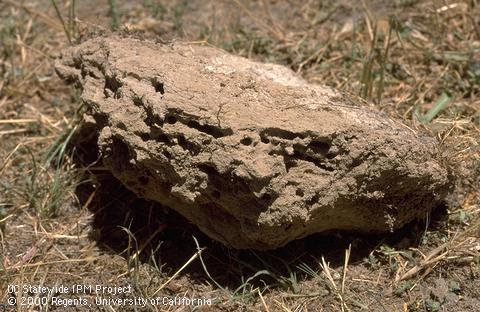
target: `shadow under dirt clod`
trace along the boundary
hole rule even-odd
[[[230,249],[206,236],[193,224],[174,211],[159,204],[139,198],[125,187],[109,173],[104,171],[90,178],[96,182],[83,182],[77,188],[76,193],[82,204],[88,203],[88,207],[94,214],[91,236],[103,249],[127,257],[137,252],[141,261],[149,263],[152,259],[170,275],[184,265],[198,250],[194,237],[198,240],[200,247],[207,247],[202,254],[202,259],[211,277],[224,288],[235,289],[244,284],[246,279],[260,271],[266,270],[271,274],[259,276],[251,281],[252,285],[287,288],[296,286],[289,284],[289,279],[294,273],[295,279],[292,283],[312,278],[312,274],[307,274],[305,268],[311,268],[315,272],[321,271],[320,264],[322,255],[334,268],[343,266],[345,258],[345,251],[351,243],[350,265],[361,262],[368,258],[370,253],[382,244],[404,249],[418,246],[425,230],[425,221],[412,222],[396,233],[372,236],[341,232],[326,234],[318,234],[294,241],[281,248],[271,251],[255,251]],[[201,282],[209,279],[200,261],[196,259],[182,273]],[[444,209],[438,208],[430,223],[434,224],[445,216]]]

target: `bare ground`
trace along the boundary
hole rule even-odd
[[[85,2],[57,1],[62,23],[50,1],[27,2],[4,0],[0,2],[0,192],[1,257],[0,262],[0,304],[6,304],[10,297],[7,285],[131,285],[135,295],[145,298],[184,296],[191,298],[215,298],[214,305],[201,307],[203,311],[480,311],[478,280],[480,273],[480,219],[479,215],[480,163],[480,5],[475,1],[392,1],[385,5],[382,1],[349,2],[345,1],[134,1]],[[81,109],[76,92],[59,81],[53,70],[53,59],[62,48],[92,35],[109,33],[113,27],[120,32],[162,41],[178,40],[201,41],[250,58],[287,65],[310,81],[325,84],[363,97],[388,114],[403,119],[410,127],[424,127],[438,138],[448,161],[457,174],[457,188],[446,203],[425,219],[384,237],[363,237],[348,233],[311,236],[269,253],[230,250],[211,241],[190,224],[173,212],[133,196],[101,168],[89,167],[89,180],[84,180],[85,169],[78,165],[78,159],[89,163],[88,153],[67,149]],[[19,311],[67,311],[76,310],[127,311],[135,308],[111,305],[75,307],[50,305],[14,307]],[[136,309],[159,311],[191,311],[193,306],[156,305]],[[61,298],[85,298],[93,302],[95,293],[82,293]],[[28,296],[17,292],[16,299]]]

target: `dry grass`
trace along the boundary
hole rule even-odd
[[[9,298],[7,285],[18,284],[46,285],[132,285],[136,295],[145,298],[181,295],[216,299],[205,311],[450,311],[480,310],[478,283],[480,263],[480,4],[476,1],[393,1],[385,4],[380,1],[343,2],[329,1],[154,1],[110,1],[100,5],[90,1],[25,1],[5,0],[0,2],[0,194],[0,304]],[[392,235],[381,237],[358,237],[344,232],[329,237],[313,236],[271,253],[241,252],[227,249],[211,241],[175,214],[135,198],[95,165],[87,169],[97,173],[98,181],[83,181],[79,178],[85,170],[74,163],[73,150],[67,148],[78,123],[81,107],[76,92],[60,83],[53,70],[52,61],[62,48],[92,33],[103,33],[118,27],[152,38],[204,41],[243,56],[287,65],[310,81],[322,83],[365,98],[387,114],[402,119],[412,128],[424,128],[438,138],[443,156],[457,176],[456,190],[448,201],[447,209]],[[191,310],[191,307],[149,305],[139,310],[165,311]],[[78,310],[125,311],[130,309],[109,305]],[[42,311],[70,311],[78,308],[55,307],[50,304],[41,306]],[[17,305],[13,310],[34,311],[34,307]],[[94,293],[83,296],[94,301]]]

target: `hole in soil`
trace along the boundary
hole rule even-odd
[[[285,166],[287,172],[289,172],[291,168],[296,167],[297,165],[296,161],[291,157],[289,156],[284,156],[283,159]]]
[[[132,100],[133,100],[134,105],[139,106],[143,106],[143,101],[141,97],[137,96],[133,96]]]
[[[332,159],[336,157],[337,155],[337,153],[329,153],[331,152],[327,153],[326,157],[328,158],[326,159]]]
[[[177,118],[176,117],[172,115],[168,115],[166,118],[167,123],[171,124],[175,124],[177,122]]]
[[[246,138],[241,139],[240,143],[247,146],[252,144],[252,139],[248,137],[244,137]]]
[[[146,133],[142,133],[139,135],[142,140],[143,141],[145,142],[150,140],[151,139],[150,134]]]
[[[104,88],[109,90],[113,92],[114,96],[114,98],[118,98],[118,93],[117,93],[122,84],[115,76],[106,76],[105,79],[105,84]]]
[[[162,152],[164,156],[168,159],[171,159],[172,157],[172,155],[167,150],[163,150]]]
[[[171,144],[171,142],[169,138],[166,134],[162,132],[158,132],[158,134],[154,133],[155,135],[153,137],[156,141],[168,144]]]
[[[330,148],[330,144],[326,143],[327,142],[316,141],[312,141],[312,142],[308,144],[307,148],[311,149],[314,153],[324,155],[328,152]]]
[[[301,189],[297,189],[296,191],[296,195],[300,197],[303,197],[304,195],[304,191]]]
[[[198,122],[194,120],[190,120],[187,122],[187,126],[194,129],[212,136],[215,138],[219,138],[231,135],[234,133],[231,129],[223,129],[215,126],[209,125],[208,124],[202,125]]]
[[[271,136],[277,137],[282,139],[291,140],[298,138],[302,139],[305,138],[305,135],[301,133],[296,133],[281,129],[277,128],[268,128],[266,129],[261,131],[260,134],[261,137],[273,137]]]
[[[324,164],[321,160],[322,159],[317,159],[308,155],[305,155],[303,152],[299,151],[295,151],[294,153],[294,157],[301,160],[310,162],[314,164],[316,166],[326,171],[333,172],[335,169]]]
[[[310,206],[318,202],[319,198],[319,195],[317,194],[315,194],[312,198],[306,201],[306,203],[309,207]]]
[[[160,129],[152,127],[150,127],[150,133],[143,133],[139,134],[140,138],[145,142],[150,140],[154,140],[171,146],[171,142],[169,137]]]
[[[270,194],[266,193],[262,195],[261,199],[265,201],[266,202],[270,202],[272,200],[272,196]]]
[[[164,88],[164,84],[163,83],[156,80],[153,80],[152,83],[152,85],[157,93],[159,93],[163,95],[165,92]]]
[[[123,121],[119,121],[117,124],[117,127],[122,130],[127,131],[127,127],[125,123]]]
[[[163,121],[158,115],[159,114],[154,113],[154,112],[151,106],[146,105],[148,106],[144,106],[146,117],[144,120],[145,123],[150,126],[156,125],[157,126],[162,127],[164,122]]]
[[[186,139],[183,135],[179,135],[177,139],[178,140],[178,144],[185,150],[189,151],[192,156],[196,155],[200,152],[200,148],[198,146],[191,142]]]

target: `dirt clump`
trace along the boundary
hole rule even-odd
[[[62,78],[79,86],[82,91],[82,100],[88,107],[87,116],[94,122],[99,152],[104,164],[118,180],[140,197],[161,203],[179,212],[211,237],[235,248],[272,249],[313,233],[337,229],[370,233],[392,231],[417,218],[424,217],[444,199],[451,184],[448,171],[439,158],[435,140],[385,116],[357,99],[326,87],[307,83],[285,67],[254,62],[211,47],[181,43],[161,44],[129,38],[93,38],[77,46],[66,50],[56,64],[56,70]]]

